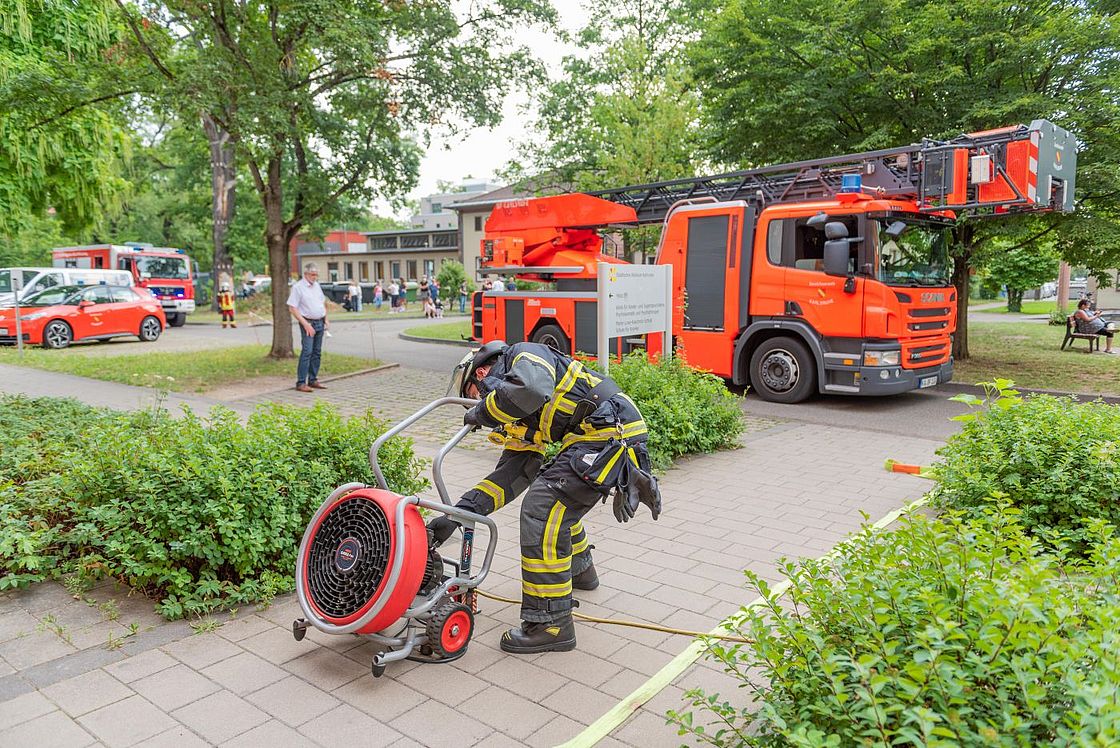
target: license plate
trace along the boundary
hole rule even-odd
[[[919,388],[926,388],[935,386],[938,382],[938,378],[935,374],[934,376],[926,377],[919,379]]]

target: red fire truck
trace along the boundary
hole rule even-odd
[[[950,229],[959,217],[1073,210],[1076,140],[1065,130],[1043,119],[1017,126],[891,149],[597,192],[498,203],[488,220],[482,246],[483,272],[508,273],[532,280],[555,282],[555,292],[476,292],[472,303],[474,340],[541,341],[566,352],[597,353],[596,263],[621,261],[602,255],[602,230],[615,226],[663,224],[656,262],[674,266],[673,343],[685,360],[740,385],[747,384],[764,400],[793,403],[817,393],[877,395],[933,386],[952,378],[952,341],[959,301],[950,280]],[[611,340],[612,354],[640,348],[660,354],[661,335]]]
[[[129,243],[122,245],[88,245],[53,249],[53,267],[122,269],[130,271],[135,285],[145,287],[159,300],[170,326],[179,327],[185,324],[187,315],[195,311],[195,295],[191,262],[184,250],[171,248],[158,248],[148,244]]]

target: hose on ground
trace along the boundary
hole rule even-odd
[[[730,634],[713,634],[709,632],[695,631],[624,619],[615,619],[592,616],[573,611],[573,617],[588,622],[629,627],[700,638],[705,638],[753,644],[753,639]],[[476,588],[475,592],[479,595],[490,600],[512,604],[520,604],[521,601],[496,595]]]

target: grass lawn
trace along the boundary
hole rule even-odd
[[[1056,309],[1056,302],[1051,300],[1047,301],[1038,301],[1030,300],[1022,302],[1022,314],[1038,315],[1049,314]],[[1004,301],[1004,305],[998,308],[982,310],[986,313],[1000,313],[1005,314],[1009,313]]]
[[[469,319],[465,318],[459,321],[421,325],[405,329],[405,334],[412,336],[432,339],[462,341],[463,337],[469,337],[471,332],[471,323]]]
[[[178,392],[201,392],[258,377],[289,375],[294,382],[298,359],[276,360],[267,357],[268,346],[249,345],[218,350],[109,356],[84,355],[80,349],[53,351],[36,348],[27,348],[21,360],[15,348],[0,348],[0,363],[25,366],[121,383],[146,386]],[[381,364],[375,360],[324,351],[322,355],[323,372],[332,376],[375,367]]]
[[[969,326],[970,360],[956,362],[954,380],[963,383],[989,381],[996,377],[1006,377],[1025,387],[1095,394],[1120,395],[1120,357],[1101,353],[1085,354],[1087,341],[1076,341],[1077,350],[1060,351],[1059,347],[1064,336],[1064,328],[1036,323],[974,323]]]

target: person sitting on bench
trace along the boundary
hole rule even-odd
[[[1079,333],[1102,335],[1106,337],[1106,343],[1105,354],[1116,354],[1112,347],[1113,343],[1114,331],[1110,327],[1101,317],[1101,312],[1092,312],[1090,309],[1091,299],[1085,298],[1078,302],[1078,308],[1074,315],[1076,328]]]

